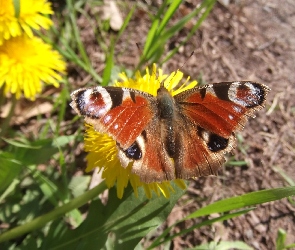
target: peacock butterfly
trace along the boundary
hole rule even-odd
[[[186,179],[209,175],[216,175],[219,168],[225,161],[224,153],[232,151],[235,145],[235,132],[241,130],[249,117],[254,117],[254,112],[263,108],[266,96],[270,89],[262,84],[249,81],[239,81],[235,82],[223,82],[192,88],[174,96],[161,83],[156,96],[135,89],[116,87],[102,87],[82,88],[75,91],[71,94],[72,99],[71,106],[78,114],[85,117],[86,123],[92,124],[97,131],[109,134],[117,142],[118,156],[123,167],[127,166],[133,160],[132,172],[138,175],[142,182],[149,183],[177,179]]]

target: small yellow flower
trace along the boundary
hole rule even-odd
[[[52,25],[52,21],[45,15],[53,14],[50,3],[45,0],[20,0],[20,12],[18,17],[16,17],[15,8],[14,10],[13,0],[0,0],[0,45],[2,45],[4,41],[14,37],[20,36],[24,32],[30,37],[34,36],[33,35],[32,29],[38,30],[41,28],[48,29]]]
[[[42,91],[42,83],[52,85],[56,87],[59,87],[59,82],[62,78],[59,72],[64,74],[66,65],[58,52],[54,51],[50,45],[44,43],[40,38],[34,37],[28,38],[27,34],[7,40],[0,47],[0,88],[4,87],[4,94],[10,93],[15,94],[18,99],[23,91],[25,97],[34,101],[36,95]]]
[[[170,181],[164,181],[161,183],[153,182],[155,183],[145,183],[141,182],[139,177],[131,172],[132,164],[125,168],[121,166],[117,154],[116,142],[112,138],[105,134],[100,133],[95,130],[92,125],[86,124],[86,129],[84,138],[85,144],[85,151],[88,152],[87,159],[87,172],[91,171],[93,168],[98,167],[102,170],[102,177],[105,178],[106,183],[109,188],[113,186],[117,183],[117,197],[122,198],[124,190],[127,186],[129,181],[134,191],[136,196],[138,196],[138,187],[143,187],[147,197],[151,199],[153,190],[158,196],[162,193],[167,199],[170,195],[170,192],[175,191],[171,185]],[[160,85],[160,83],[164,81],[164,85],[171,93],[173,95],[196,86],[197,82],[195,81],[188,84],[189,77],[176,91],[174,88],[178,87],[183,75],[183,73],[179,71],[174,72],[169,75],[163,75],[162,69],[159,69],[158,77],[156,74],[157,70],[156,65],[153,65],[152,73],[150,74],[147,68],[146,73],[143,77],[138,71],[133,79],[128,78],[125,73],[121,73],[120,76],[123,82],[116,82],[114,86],[132,88],[147,92],[155,96]],[[186,186],[183,180],[177,180],[179,179],[173,181],[181,188],[185,190]]]

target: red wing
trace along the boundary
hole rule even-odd
[[[189,118],[194,123],[206,130],[223,137],[228,138],[234,132],[243,128],[248,117],[253,115],[253,112],[262,108],[265,103],[265,97],[269,89],[267,86],[257,83],[251,82],[225,82],[223,83],[210,84],[200,88],[195,88],[184,92],[174,97],[179,106],[181,114]]]
[[[88,123],[93,125],[96,130],[110,134],[120,145],[124,149],[129,147],[141,133],[155,115],[153,109],[155,104],[154,97],[146,93],[130,89],[115,87],[99,87],[84,89],[80,89],[72,93],[71,98],[72,96],[73,101],[71,104],[78,114],[85,116],[85,121]]]
[[[173,159],[170,158],[165,149],[164,141],[162,140],[161,133],[161,123],[156,116],[149,124],[143,132],[135,141],[131,147],[127,150],[123,150],[119,147],[119,158],[123,167],[128,166],[129,162],[133,160],[132,172],[140,177],[141,181],[145,183],[158,182],[175,179],[175,171],[174,166]]]
[[[222,137],[193,124],[189,119],[184,119],[177,121],[178,130],[179,129],[184,132],[178,134],[176,149],[177,148],[175,158],[174,156],[175,172],[176,178],[185,179],[193,178],[201,176],[216,175],[218,170],[225,161],[224,153],[232,151],[235,146],[235,139],[234,135],[230,135],[227,139]],[[182,148],[177,146],[182,144]]]

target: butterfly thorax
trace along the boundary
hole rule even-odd
[[[175,126],[174,121],[175,123],[176,109],[177,107],[174,99],[167,89],[162,86],[158,89],[157,94],[157,101],[158,115],[160,119],[161,123],[161,137],[165,147],[168,154],[171,158],[174,158],[176,152],[176,148],[175,141],[176,141]]]
[[[173,118],[175,110],[175,104],[174,100],[172,96],[169,92],[165,87],[162,86],[158,89],[157,94],[157,102],[158,114],[160,118],[161,119],[165,119],[170,120]]]

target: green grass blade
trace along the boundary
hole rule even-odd
[[[286,234],[285,230],[284,230],[280,228],[279,229],[277,233],[276,244],[276,250],[284,250],[285,248],[285,243],[287,234]]]
[[[216,1],[217,0],[210,0],[206,1],[196,10],[195,15],[196,15],[200,12],[201,12],[205,7],[206,9],[202,15],[186,37],[178,46],[171,51],[169,53],[165,58],[162,63],[166,62],[167,61],[171,58],[178,52],[179,48],[185,44],[195,33],[202,23],[207,17],[211,11]],[[170,33],[166,34],[169,35],[169,34]]]
[[[80,54],[83,59],[84,63],[89,67],[87,68],[91,68],[91,63],[89,58],[87,54],[83,44],[81,40],[81,38],[77,25],[76,10],[74,6],[74,4],[72,0],[68,0],[66,1],[69,11],[68,10],[69,16],[69,20],[70,20],[73,33],[73,35],[77,43]]]
[[[190,232],[195,229],[201,228],[203,226],[210,225],[216,222],[221,221],[227,220],[241,215],[246,213],[254,209],[255,208],[250,208],[224,215],[218,217],[210,220],[207,220],[203,222],[196,224],[189,228],[182,230],[178,233],[175,234],[168,237],[167,236],[170,232],[173,227],[179,223],[183,221],[183,220],[180,221],[174,224],[168,228],[150,245],[148,249],[152,249],[166,242],[173,240],[173,238],[177,237]]]
[[[153,45],[154,42],[157,38],[157,29],[158,29],[161,17],[168,3],[168,1],[166,0],[161,6],[156,15],[153,19],[151,27],[148,32],[145,44],[143,51],[142,61],[148,60],[147,55],[148,52]]]
[[[295,181],[291,178],[290,177],[287,173],[283,171],[283,169],[274,166],[273,168],[275,172],[279,173],[290,186],[295,186]]]
[[[133,6],[133,7],[130,11],[126,17],[122,26],[119,31],[116,39],[116,44],[117,42],[125,30],[129,23],[131,18],[132,17],[135,10],[135,7],[137,6]]]
[[[161,34],[163,30],[167,25],[167,24],[174,14],[177,9],[181,3],[183,1],[179,0],[174,0],[169,7],[164,16],[160,24],[159,23],[159,28],[157,30],[157,35]]]
[[[13,0],[13,2],[15,13],[15,17],[18,18],[19,18],[20,12],[20,0]]]
[[[143,51],[143,53],[142,58],[146,60],[148,59],[147,56],[148,51],[149,51],[152,46],[152,43],[154,40],[155,35],[159,24],[159,20],[157,18],[152,24],[152,25],[148,33],[145,44]]]
[[[206,4],[203,3],[200,7],[196,9],[192,12],[184,17],[175,24],[170,28],[163,32],[161,36],[161,39],[166,40],[173,36],[177,32],[181,30],[185,25],[188,21],[190,21],[193,17],[197,16],[202,9],[206,7]]]
[[[110,50],[109,54],[107,56],[106,64],[103,72],[103,76],[101,85],[103,86],[107,86],[109,84],[111,77],[112,69],[114,65],[114,49],[115,45],[114,41],[111,41]]]
[[[222,200],[209,205],[200,209],[186,217],[186,219],[196,218],[202,216],[208,215],[214,213],[220,213],[225,212],[236,209],[242,208],[246,206],[251,206],[280,199],[294,195],[295,195],[295,187],[286,187],[280,188],[270,189],[259,191],[248,193],[243,195]]]
[[[140,63],[136,69],[140,68],[140,67],[144,62],[150,60],[156,54],[158,58],[162,55],[161,48],[165,45],[166,41],[163,41],[159,42],[159,38],[161,35],[169,20],[170,20],[177,9],[181,2],[182,1],[178,0],[172,2],[168,9],[165,13],[163,18],[161,18],[161,17],[165,10],[168,3],[168,1],[165,1],[162,5],[157,14],[148,33],[146,41]],[[154,59],[151,63],[156,61],[156,59]]]

